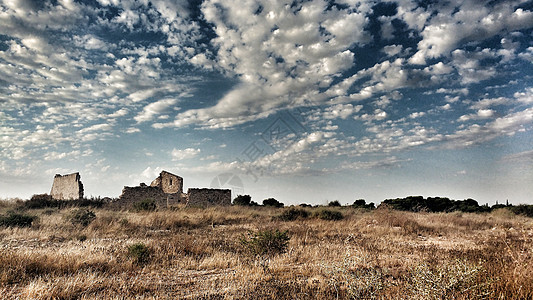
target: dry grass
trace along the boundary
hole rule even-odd
[[[502,211],[485,214],[452,213],[448,214],[410,213],[380,209],[372,211],[338,208],[344,216],[343,220],[331,221],[312,217],[316,209],[307,208],[310,217],[285,222],[276,217],[284,210],[272,208],[219,207],[210,209],[184,208],[151,212],[134,212],[93,209],[97,218],[86,227],[73,225],[69,218],[74,209],[52,209],[28,210],[23,213],[38,216],[38,220],[29,228],[0,228],[0,292],[5,299],[122,299],[126,298],[243,299],[528,299],[533,299],[533,219],[512,215]],[[274,255],[251,255],[240,242],[247,233],[265,230],[287,231],[291,238],[286,252]],[[145,245],[150,259],[141,264],[128,254],[128,247],[134,244]],[[13,208],[12,204],[0,206],[2,213]]]

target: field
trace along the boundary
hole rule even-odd
[[[533,299],[533,219],[514,215],[504,209],[484,214],[454,213],[408,213],[381,208],[374,210],[347,208],[276,208],[231,206],[211,208],[181,208],[144,212],[119,211],[102,208],[52,208],[17,210],[19,216],[36,216],[31,226],[6,225],[0,227],[0,294],[7,299],[132,299],[185,299]],[[0,209],[4,218],[18,208],[12,203],[3,203]],[[324,209],[342,214],[342,219],[334,220],[338,214],[324,214]]]

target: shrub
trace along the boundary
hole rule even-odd
[[[483,278],[486,273],[481,264],[475,264],[462,260],[458,260],[451,262],[447,262],[443,264],[434,266],[430,266],[424,263],[415,266],[411,271],[410,283],[412,292],[417,299],[450,299],[455,298],[455,295],[461,295],[468,299],[476,298],[483,299],[487,296],[487,292],[488,282],[479,283],[477,280]]]
[[[84,209],[77,209],[71,214],[70,219],[71,223],[74,225],[79,225],[83,227],[85,227],[89,225],[96,217],[95,213],[92,211]]]
[[[358,208],[371,209],[375,209],[375,207],[374,203],[372,203],[366,204],[366,201],[363,199],[357,199],[352,205],[353,208]]]
[[[0,226],[13,227],[30,227],[36,218],[35,216],[26,215],[12,212],[9,212],[7,216],[0,216]]]
[[[288,231],[280,231],[277,229],[275,230],[268,230],[255,232],[255,233],[249,231],[248,236],[243,236],[240,241],[242,245],[246,251],[253,255],[261,255],[272,256],[278,254],[284,253],[287,249],[290,238],[288,235]]]
[[[277,218],[283,221],[293,221],[297,219],[304,219],[308,217],[309,216],[309,212],[303,209],[300,209],[291,207],[287,210],[283,211]]]
[[[338,200],[335,200],[328,203],[329,208],[330,207],[340,207],[342,206]]]
[[[36,194],[32,196],[30,200],[26,201],[22,204],[24,208],[33,209],[50,208],[55,207],[59,207],[59,201],[52,199],[51,195],[45,194]]]
[[[273,198],[269,198],[262,201],[264,206],[269,206],[276,207],[280,208],[284,206],[284,204]]]
[[[156,205],[154,200],[150,199],[144,199],[144,200],[136,202],[133,205],[133,209],[137,211],[153,211],[156,209]]]
[[[516,206],[510,206],[506,208],[518,215],[523,215],[529,217],[533,217],[533,205],[520,205]]]
[[[339,220],[343,219],[343,216],[341,212],[333,210],[332,210],[323,209],[315,213],[315,217],[316,217],[323,220]]]
[[[128,252],[128,256],[134,260],[134,263],[141,265],[149,262],[151,257],[151,249],[142,243],[136,243],[131,245],[127,248]]]
[[[233,200],[233,204],[236,205],[247,206],[251,205],[251,196],[249,195],[239,195]]]

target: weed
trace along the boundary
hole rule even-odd
[[[141,265],[145,264],[149,262],[151,257],[151,249],[142,243],[136,243],[131,245],[127,248],[129,257],[132,258],[135,264]]]
[[[342,213],[338,211],[332,210],[322,209],[316,212],[315,213],[315,217],[316,217],[323,220],[340,220],[344,217]]]
[[[33,221],[37,219],[37,217],[18,213],[13,212],[9,212],[7,216],[0,216],[0,226],[13,227],[29,227],[32,225]]]
[[[479,284],[475,281],[485,272],[481,264],[473,264],[463,260],[456,260],[448,263],[431,266],[426,263],[422,263],[415,266],[410,272],[411,290],[417,299],[448,299],[455,298],[456,295],[463,295],[468,294],[470,299],[481,299],[488,296],[485,290],[487,284]]]
[[[83,227],[87,227],[96,217],[96,215],[93,211],[85,209],[77,209],[71,214],[70,219],[71,223],[74,225],[78,225]]]
[[[249,232],[247,236],[243,236],[240,241],[242,245],[246,251],[253,255],[266,256],[275,256],[273,255],[284,253],[287,249],[290,238],[287,231],[280,231],[278,229],[274,230],[269,230],[253,232]]]
[[[293,221],[299,219],[303,219],[308,218],[309,214],[307,210],[295,208],[292,207],[284,211],[278,216],[277,215],[277,219],[284,221]]]
[[[353,255],[348,251],[341,264],[329,264],[323,265],[323,270],[329,279],[329,283],[337,290],[341,289],[346,290],[346,295],[352,299],[377,299],[381,292],[387,287],[386,274],[380,267],[375,266],[376,261],[371,260],[368,256],[361,253],[357,255]]]
[[[154,200],[150,199],[144,199],[144,200],[136,202],[133,205],[133,209],[137,211],[153,211],[156,209],[156,205]]]

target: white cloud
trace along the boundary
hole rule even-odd
[[[340,169],[347,170],[373,169],[386,168],[399,167],[401,162],[407,161],[405,160],[401,160],[394,156],[380,160],[372,161],[362,161],[348,162],[341,164]]]
[[[174,161],[188,159],[196,157],[201,151],[200,149],[188,148],[182,150],[180,149],[176,149],[174,148],[171,153],[172,159]]]
[[[48,161],[51,160],[60,160],[69,157],[73,158],[79,156],[80,156],[80,151],[76,150],[75,151],[69,152],[63,152],[59,153],[54,151],[48,152],[44,155],[44,160]]]
[[[402,52],[403,46],[401,45],[387,45],[389,46],[385,46],[382,51],[386,54],[391,57],[399,54]]]
[[[529,61],[529,62],[533,63],[533,47],[528,47],[525,52],[518,54],[518,58],[519,57],[522,59]]]
[[[237,85],[212,107],[190,110],[180,113],[174,123],[156,124],[158,128],[191,124],[200,124],[205,127],[213,128],[228,127],[268,116],[280,108],[302,105],[306,101],[323,101],[325,97],[317,89],[329,87],[334,78],[353,64],[354,54],[349,50],[354,44],[361,45],[370,41],[364,28],[368,21],[365,14],[369,11],[369,7],[361,6],[355,9],[340,9],[335,7],[327,10],[328,2],[316,0],[292,6],[277,2],[262,3],[260,12],[258,12],[259,5],[252,1],[245,1],[236,6],[233,1],[205,1],[202,5],[202,11],[207,21],[213,23],[217,37],[211,41],[218,51],[215,58],[207,60],[207,56],[198,53],[194,56],[193,63],[198,64],[204,63],[206,67],[211,68],[214,60],[216,67],[238,78],[241,83]]]
[[[493,116],[494,116],[495,111],[491,109],[480,109],[476,112],[478,113],[472,114],[464,115],[459,118],[458,121],[464,122],[472,120],[480,120],[490,118]]]
[[[476,102],[472,105],[471,106],[472,109],[480,109],[478,110],[487,109],[496,106],[501,105],[505,105],[510,104],[512,100],[509,99],[505,97],[499,97],[497,98],[485,98],[480,100]]]
[[[520,8],[514,8],[516,2],[504,2],[492,5],[490,7],[483,2],[473,1],[465,1],[459,7],[454,3],[446,4],[440,3],[436,4],[439,9],[437,14],[429,18],[427,14],[422,15],[422,18],[426,17],[427,23],[421,33],[422,39],[418,44],[418,52],[412,56],[409,62],[415,64],[425,64],[427,59],[432,58],[437,58],[448,55],[453,51],[461,44],[473,41],[480,41],[502,33],[515,31],[533,26],[533,12],[524,10]],[[420,23],[416,25],[419,27]]]
[[[164,99],[151,103],[144,107],[142,112],[141,112],[136,116],[134,118],[137,123],[141,123],[153,120],[156,116],[174,108],[178,100],[174,98],[175,99]]]
[[[443,137],[443,141],[445,141],[445,147],[450,148],[460,148],[474,145],[489,141],[497,137],[507,135],[513,135],[519,131],[524,130],[533,123],[533,108],[529,108],[524,110],[506,115],[484,125],[474,124],[465,129],[459,130],[452,134],[447,135]]]
[[[338,104],[327,108],[326,109],[322,117],[325,119],[334,119],[338,118],[345,119],[355,113],[359,112],[363,107],[362,105],[353,106],[352,104]]]
[[[529,104],[533,103],[533,88],[531,87],[527,88],[526,88],[524,92],[517,92],[513,94],[514,98],[518,100],[520,102],[525,104]]]
[[[423,112],[413,112],[415,113],[411,113],[409,116],[409,118],[414,119],[424,116],[427,113]]]

